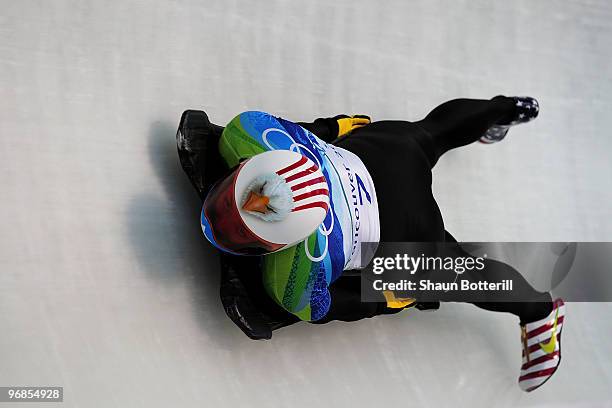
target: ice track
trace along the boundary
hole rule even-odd
[[[516,385],[521,353],[517,321],[511,316],[490,314],[470,306],[446,305],[436,313],[409,312],[352,324],[298,325],[276,332],[270,342],[250,342],[225,316],[218,299],[218,274],[213,252],[199,231],[199,202],[179,168],[173,135],[181,112],[187,108],[206,109],[212,120],[222,124],[242,110],[260,109],[295,120],[342,113],[366,113],[377,119],[418,119],[443,100],[459,97],[489,98],[497,94],[528,94],[539,98],[542,108],[539,120],[511,131],[507,142],[493,146],[475,145],[450,153],[436,166],[434,188],[449,231],[463,241],[612,241],[612,140],[610,136],[612,4],[604,0],[548,1],[300,1],[92,0],[0,1],[0,385],[63,385],[66,407],[358,407],[403,406],[426,407],[594,407],[611,406],[612,368],[612,304],[569,304],[560,371],[541,389],[527,396]]]

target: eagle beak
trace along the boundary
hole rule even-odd
[[[251,191],[248,196],[247,199],[242,208],[247,211],[258,212],[264,214],[270,212],[269,208],[267,207],[270,201],[269,197],[265,196],[253,191]]]

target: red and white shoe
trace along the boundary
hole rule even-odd
[[[523,346],[522,365],[519,380],[519,385],[522,390],[529,392],[534,390],[546,382],[555,372],[560,364],[561,356],[561,336],[566,310],[565,303],[560,299],[556,299],[553,304],[553,310],[549,316],[541,320],[521,326],[521,334]]]

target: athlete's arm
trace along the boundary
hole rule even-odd
[[[298,122],[298,124],[311,132],[324,141],[330,143],[336,139],[345,135],[356,128],[364,126],[370,123],[370,118],[365,115],[358,115],[350,116],[342,114],[331,118],[319,118],[312,122]]]

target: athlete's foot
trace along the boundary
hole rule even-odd
[[[539,113],[539,103],[535,98],[529,97],[511,97],[515,102],[515,115],[510,121],[498,124],[493,126],[487,130],[480,140],[482,143],[489,144],[498,142],[504,139],[510,127],[522,123],[526,123],[535,119]]]
[[[564,303],[561,299],[556,299],[553,304],[553,309],[550,315],[544,319],[521,326],[521,338],[523,346],[522,365],[519,380],[519,385],[522,390],[528,392],[532,391],[544,384],[555,372],[560,364],[561,356],[561,336],[566,310]]]
[[[512,126],[517,124],[526,123],[533,120],[538,117],[539,111],[539,105],[538,101],[534,98],[526,96],[521,97],[511,97],[515,100],[516,112],[516,116],[508,125]]]

